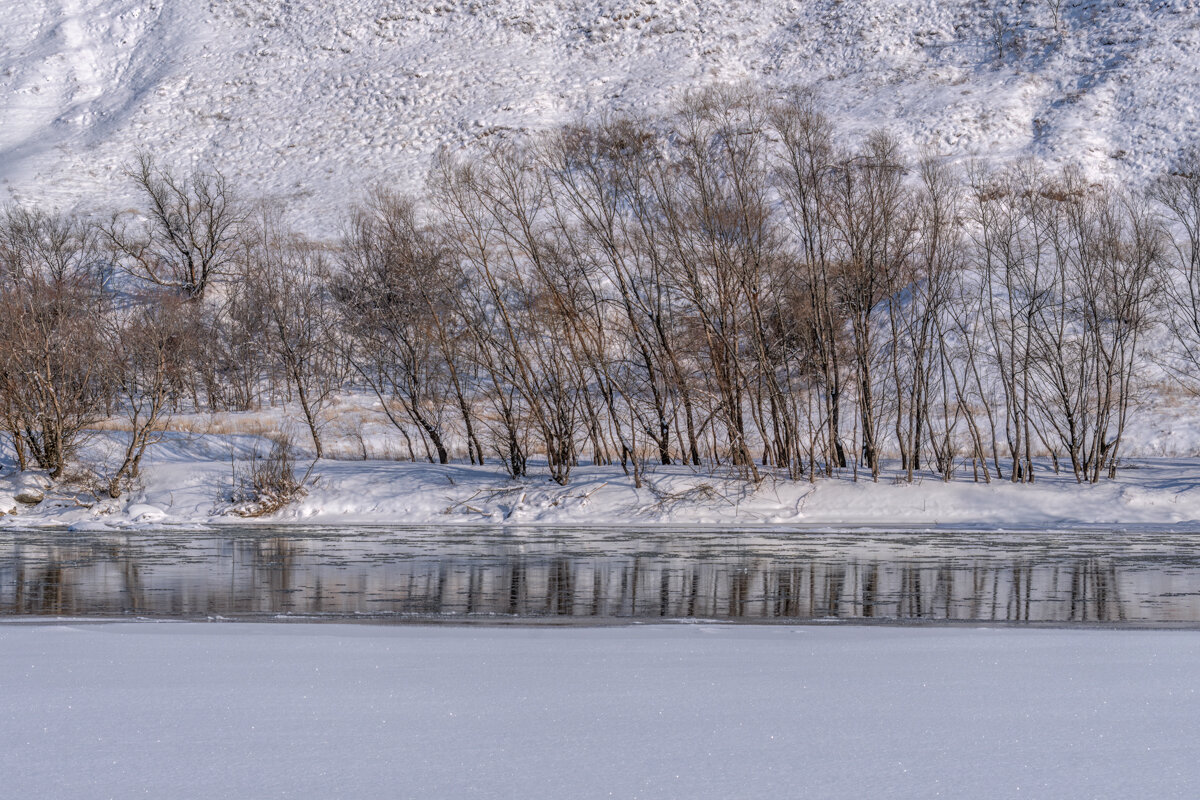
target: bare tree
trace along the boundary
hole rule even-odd
[[[769,474],[798,479],[850,466],[880,478],[884,456],[899,455],[902,481],[928,468],[947,481],[969,456],[977,479],[1034,480],[1034,457],[1048,451],[1057,471],[1068,460],[1077,480],[1094,482],[1117,469],[1128,420],[1142,399],[1143,343],[1157,318],[1164,263],[1172,263],[1168,324],[1179,347],[1170,365],[1186,386],[1200,391],[1200,155],[1187,155],[1144,196],[1090,182],[1077,169],[1051,174],[1031,163],[959,173],[930,157],[911,172],[895,139],[881,131],[845,148],[809,90],[770,99],[744,85],[691,92],[670,117],[588,120],[540,137],[495,138],[475,151],[435,161],[425,198],[377,189],[353,210],[338,250],[295,236],[272,210],[248,215],[219,171],[179,175],[143,154],[126,171],[145,203],[98,226],[13,205],[0,212],[0,421],[23,467],[37,465],[59,475],[92,421],[122,414],[132,432],[108,490],[121,494],[170,414],[185,408],[238,409],[296,400],[320,458],[322,407],[345,380],[374,391],[415,458],[446,463],[460,440],[476,464],[490,448],[514,477],[527,475],[531,456],[544,454],[551,479],[565,485],[585,452],[598,464],[618,460],[637,486],[652,464],[727,465],[754,482]],[[1018,46],[997,34],[997,51]]]
[[[103,416],[110,395],[104,355],[102,281],[104,259],[85,223],[38,212],[9,209],[3,222],[0,280],[0,409],[23,469],[31,462],[58,478],[86,429]]]
[[[284,229],[272,209],[264,208],[260,213],[241,259],[240,291],[244,293],[247,307],[257,309],[262,316],[260,328],[266,335],[267,348],[283,373],[290,388],[295,392],[318,459],[324,456],[324,450],[320,435],[320,413],[338,383],[333,361],[334,339],[332,301],[329,294],[329,262],[321,248]]]
[[[233,264],[239,233],[244,221],[244,214],[227,179],[218,171],[197,171],[186,177],[159,166],[148,153],[143,152],[125,172],[143,196],[146,205],[141,214],[130,212],[115,215],[103,229],[121,267],[131,275],[155,285],[177,291],[188,300],[202,300],[213,284],[228,273]]]
[[[753,313],[747,318],[748,291],[763,271],[769,234],[764,193],[765,174],[762,162],[763,112],[754,95],[741,87],[699,93],[686,97],[676,116],[679,149],[677,163],[656,171],[650,186],[663,221],[664,243],[669,249],[666,262],[685,302],[701,356],[715,392],[714,416],[723,423],[732,463],[757,482],[760,475],[750,448],[752,430],[746,419],[747,405],[764,354],[760,346],[741,347],[755,335]]]
[[[419,223],[415,206],[408,198],[378,190],[352,217],[343,248],[342,270],[335,280],[335,292],[346,328],[354,339],[349,358],[358,374],[375,391],[394,425],[403,430],[405,421],[393,416],[388,403],[397,401],[404,414],[433,446],[439,463],[449,462],[446,412],[454,401],[466,425],[472,459],[482,461],[482,452],[474,433],[472,416],[462,387],[455,356],[449,297],[452,281],[445,252],[436,235]]]
[[[1040,221],[1055,249],[1056,279],[1050,286],[1056,297],[1040,309],[1036,336],[1045,426],[1054,430],[1058,441],[1067,450],[1076,479],[1095,483],[1104,472],[1115,474],[1118,453],[1129,412],[1136,397],[1139,343],[1151,320],[1151,305],[1160,288],[1159,269],[1163,255],[1163,236],[1144,202],[1106,187],[1087,185],[1077,169],[1067,169],[1058,180],[1039,191],[1053,202],[1043,210]]]
[[[921,466],[921,449],[928,438],[939,474],[948,481],[952,471],[956,414],[953,419],[949,396],[951,391],[949,375],[954,369],[945,345],[946,320],[943,315],[956,285],[957,274],[962,268],[963,243],[959,220],[961,204],[956,176],[936,158],[926,157],[919,166],[920,188],[916,201],[916,236],[912,257],[903,264],[897,276],[896,290],[887,301],[893,386],[896,408],[895,433],[905,477],[910,483]],[[941,412],[940,425],[933,411],[938,407]]]
[[[875,480],[880,475],[880,417],[882,410],[876,402],[876,314],[901,286],[901,277],[913,248],[914,210],[903,184],[905,165],[900,161],[898,142],[881,131],[870,136],[861,152],[845,158],[837,166],[828,212],[836,231],[838,264],[833,279],[835,295],[849,322],[855,371],[863,459]]]
[[[804,313],[796,315],[808,325],[804,335],[809,343],[811,369],[821,396],[821,426],[826,474],[832,474],[833,468],[847,466],[841,419],[843,390],[845,316],[835,297],[834,289],[836,234],[828,208],[833,201],[835,162],[832,125],[818,109],[816,95],[810,90],[794,90],[773,109],[772,124],[780,143],[780,152],[775,161],[775,179],[786,208],[785,222],[796,250],[795,261],[798,285],[794,297]]]
[[[521,337],[508,307],[510,291],[505,271],[495,252],[498,234],[494,216],[485,206],[478,163],[454,158],[443,153],[435,162],[431,175],[434,206],[444,219],[441,232],[455,280],[461,291],[455,296],[455,308],[469,343],[465,351],[484,376],[476,394],[490,409],[481,419],[490,431],[490,443],[511,477],[526,476],[529,448],[526,418],[530,416],[527,399],[530,364],[521,347]]]
[[[1054,297],[1050,284],[1056,279],[1052,247],[1035,224],[1039,205],[1047,201],[1033,188],[1042,185],[1041,172],[1025,164],[1000,174],[992,174],[975,167],[970,175],[972,202],[970,217],[973,224],[975,267],[978,271],[979,307],[984,317],[991,359],[1004,404],[1005,433],[1012,462],[1010,477],[1013,482],[1030,482],[1034,480],[1032,453],[1035,425],[1037,331],[1043,309]]]
[[[1186,386],[1200,393],[1200,279],[1200,147],[1183,155],[1170,169],[1151,186],[1149,196],[1176,235],[1170,237],[1170,266],[1173,279],[1166,284],[1172,303],[1167,322],[1177,344],[1182,367],[1174,371],[1183,377]]]
[[[181,385],[180,374],[186,359],[185,352],[190,332],[190,321],[180,299],[172,295],[152,293],[137,297],[130,308],[111,314],[113,324],[108,333],[109,352],[102,354],[107,358],[119,415],[123,415],[129,427],[129,439],[117,468],[107,480],[110,497],[117,498],[123,493],[125,482],[138,477],[142,460],[149,446],[159,441],[163,427],[171,414],[171,393]]]
[[[620,451],[620,462],[626,470],[632,465],[635,485],[640,485],[639,455],[634,441],[641,430],[655,443],[660,463],[671,464],[670,444],[671,428],[661,361],[649,315],[641,313],[645,307],[637,276],[644,263],[645,249],[634,234],[625,180],[630,160],[646,142],[646,134],[630,121],[622,120],[606,126],[566,128],[546,143],[541,156],[551,181],[553,228],[560,254],[546,283],[562,313],[570,318],[571,345],[599,393]],[[592,435],[598,459],[602,451],[597,420],[593,419]],[[564,259],[577,265],[576,269],[562,269]]]

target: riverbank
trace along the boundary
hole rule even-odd
[[[1200,745],[1194,731],[1200,703],[1193,670],[1200,656],[1200,634],[1164,631],[728,626],[696,625],[568,629],[248,624],[38,624],[0,625],[0,770],[13,797],[324,797],[722,798],[779,795],[790,797],[993,798],[1196,797],[1200,792]]]
[[[1055,475],[1048,462],[1040,462],[1034,485],[1017,485],[993,478],[990,484],[978,480],[968,464],[948,484],[925,472],[912,484],[900,481],[893,464],[877,482],[847,470],[811,483],[769,474],[757,486],[726,471],[711,472],[678,466],[653,466],[643,475],[641,488],[618,466],[579,466],[566,487],[553,483],[535,462],[527,479],[511,480],[495,462],[481,467],[464,464],[436,465],[386,460],[322,460],[315,463],[305,495],[280,511],[250,521],[275,525],[433,525],[675,526],[926,527],[1005,529],[1058,529],[1088,527],[1168,527],[1200,530],[1200,458],[1150,458],[1125,461],[1116,480],[1081,486],[1068,474]],[[38,477],[16,472],[10,465],[0,473],[1,527],[72,527],[77,529],[200,528],[248,521],[235,513],[229,497],[237,471],[258,442],[256,436],[173,434],[149,452],[138,483],[119,499],[97,498],[77,485],[51,486],[37,505],[16,501],[25,487],[39,484]],[[88,445],[96,451],[105,443],[100,435]]]

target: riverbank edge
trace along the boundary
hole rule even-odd
[[[886,465],[878,482],[845,469],[831,477],[797,481],[766,471],[757,485],[728,470],[707,471],[681,466],[655,466],[635,479],[618,465],[580,465],[565,486],[554,483],[532,463],[530,476],[513,480],[496,465],[324,460],[315,463],[303,495],[276,513],[255,517],[238,516],[231,495],[239,463],[227,437],[191,437],[157,448],[137,484],[118,499],[97,496],[76,484],[53,484],[37,473],[20,473],[8,466],[0,469],[0,513],[0,528],[66,528],[75,530],[202,529],[229,526],[545,527],[702,528],[795,530],[799,532],[916,529],[1003,531],[1166,529],[1200,532],[1200,458],[1147,458],[1127,461],[1115,479],[1079,485],[1069,473],[1054,474],[1050,463],[1039,463],[1034,484],[1016,484],[995,477],[987,484],[968,466],[947,483],[925,472],[908,484],[894,464]],[[15,499],[28,487],[41,488],[41,502],[26,504]]]

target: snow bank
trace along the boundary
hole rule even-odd
[[[314,466],[315,483],[297,503],[258,521],[273,524],[387,525],[544,525],[813,526],[831,528],[847,526],[1039,529],[1091,527],[1168,526],[1200,530],[1200,458],[1129,461],[1116,480],[1080,486],[1067,474],[1056,476],[1042,463],[1036,484],[1020,485],[993,479],[992,484],[974,483],[969,469],[948,484],[927,475],[912,485],[898,482],[890,469],[877,484],[862,476],[856,483],[849,472],[813,483],[770,477],[756,487],[724,471],[714,474],[678,466],[652,468],[640,489],[618,466],[580,466],[566,487],[551,482],[535,462],[530,477],[512,481],[497,466],[443,465],[389,461],[321,461]],[[118,500],[99,500],[60,488],[36,505],[15,504],[15,514],[0,515],[0,527],[69,526],[86,529],[245,524],[246,520],[230,514],[231,463],[247,455],[254,436],[173,435],[148,453],[141,485]],[[12,497],[29,479],[9,470],[0,477],[0,497]],[[89,446],[102,450],[105,437],[97,436]]]
[[[67,626],[0,625],[0,771],[6,796],[227,798],[232,797],[367,798],[698,798],[769,797],[997,798],[1200,797],[1200,698],[1195,681],[1200,635],[1191,631],[1123,631],[745,627],[704,625],[569,629],[174,623]]]

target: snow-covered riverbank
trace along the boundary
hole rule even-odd
[[[1152,631],[822,627],[666,626],[568,629],[175,623],[173,624],[0,625],[0,768],[5,796],[226,798],[230,797],[369,798],[711,798],[754,797],[1004,798],[1193,797],[1200,795],[1200,741],[1194,728],[1200,705],[1195,676],[1200,640],[1196,632]]]
[[[645,475],[641,489],[617,466],[579,466],[567,487],[553,483],[533,464],[531,477],[514,481],[497,466],[434,465],[392,461],[319,461],[312,472],[317,478],[304,497],[280,512],[257,521],[273,524],[436,525],[537,525],[818,526],[904,526],[1015,529],[1170,526],[1200,528],[1200,459],[1185,459],[1141,459],[1128,462],[1116,480],[1080,486],[1067,474],[1055,476],[1045,464],[1034,485],[1014,485],[1006,481],[976,482],[968,466],[949,485],[928,474],[912,485],[898,482],[889,470],[877,484],[860,474],[857,482],[849,472],[813,483],[769,477],[756,487],[725,472],[694,471],[685,467],[657,467]],[[65,489],[52,489],[34,506],[13,500],[32,479],[7,468],[0,477],[0,510],[13,512],[0,518],[0,527],[73,526],[80,529],[178,526],[199,527],[247,521],[228,512],[233,464],[246,454],[254,437],[179,435],[155,447],[144,468],[141,484],[118,500],[98,499]]]

